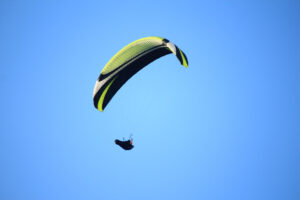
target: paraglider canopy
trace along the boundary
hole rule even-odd
[[[96,82],[93,93],[93,99],[94,105],[98,110],[103,111],[112,98],[123,85],[134,75],[140,70],[150,63],[159,58],[168,54],[174,53],[178,59],[183,66],[188,67],[188,61],[186,55],[174,44],[168,40],[160,37],[147,37],[135,41],[126,46],[117,53],[111,59],[104,67]]]
[[[133,139],[132,139],[125,141],[121,141],[117,139],[115,140],[115,144],[119,145],[119,146],[125,150],[131,150],[134,146],[132,143]]]

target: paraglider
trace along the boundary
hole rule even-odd
[[[168,40],[160,37],[146,37],[135,41],[129,44],[119,51],[118,53],[114,55],[104,67],[99,76],[94,87],[93,94],[93,100],[95,108],[101,111],[103,111],[113,97],[122,86],[134,75],[140,70],[146,66],[150,63],[161,57],[171,53],[175,54],[178,59],[183,66],[188,67],[188,61],[186,55],[174,44]],[[130,138],[128,141],[123,141],[116,139],[114,144],[116,144],[125,150],[130,150],[134,147],[133,144],[133,140]]]
[[[133,143],[133,139],[132,139],[125,141],[121,141],[117,139],[115,140],[115,144],[119,145],[119,146],[125,150],[130,150],[134,147]]]
[[[147,37],[135,41],[126,46],[113,56],[109,62],[105,65],[98,78],[95,85],[93,93],[93,99],[94,105],[98,110],[103,111],[109,102],[119,89],[135,74],[140,70],[150,63],[159,58],[166,55],[171,53],[175,54],[178,59],[183,66],[188,67],[188,61],[186,56],[176,45],[172,43],[168,40],[160,37]]]

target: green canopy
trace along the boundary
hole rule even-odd
[[[159,37],[147,37],[135,41],[126,46],[113,56],[109,62],[105,65],[96,82],[93,93],[93,97],[94,105],[98,110],[103,111],[109,102],[116,93],[122,86],[129,79],[140,70],[147,65],[157,59],[165,55],[172,53],[176,55],[180,62],[183,66],[188,67],[188,61],[186,56],[177,46],[170,42],[166,39]]]

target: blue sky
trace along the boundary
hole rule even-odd
[[[300,199],[300,135],[300,95],[300,23],[299,2],[294,1],[133,1],[14,1],[2,0],[0,4],[0,106],[0,199],[6,200],[101,199],[208,199],[212,200],[269,199]],[[125,84],[102,113],[94,109],[92,99],[93,86],[103,67],[114,54],[130,42],[146,36],[156,36],[165,37],[180,47],[186,54],[189,60],[189,68],[182,67],[174,55],[168,55],[150,64]],[[128,136],[133,133],[135,148],[127,153],[114,144],[114,139]]]

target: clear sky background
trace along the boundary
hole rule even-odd
[[[300,200],[300,2],[295,1],[113,1],[29,1],[1,0],[0,5],[0,166],[0,200],[118,200],[122,199],[141,200],[165,199],[250,200]],[[146,36],[156,36],[165,37],[180,47],[186,54],[189,60],[189,68],[183,68],[174,55],[168,55],[152,63],[127,82],[114,97],[103,113],[94,108],[92,98],[94,84],[103,67],[114,54],[130,42]],[[135,149],[125,152],[113,143],[116,138],[128,137],[133,132]]]

